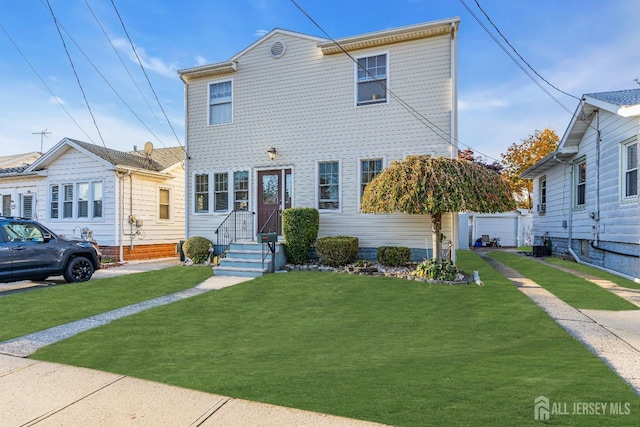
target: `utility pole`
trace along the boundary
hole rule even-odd
[[[31,134],[39,134],[41,140],[40,151],[41,155],[43,152],[43,137],[47,137],[47,135],[52,133],[53,132],[48,132],[47,129],[46,129],[39,132],[35,132]]]

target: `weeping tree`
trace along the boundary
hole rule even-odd
[[[468,160],[424,155],[407,156],[404,161],[395,161],[366,186],[361,203],[362,212],[384,214],[396,213],[419,214],[427,214],[431,215],[433,258],[440,264],[442,248],[441,238],[442,214],[462,211],[489,213],[509,211],[515,208],[515,202],[508,184],[503,180],[499,174],[479,164]]]

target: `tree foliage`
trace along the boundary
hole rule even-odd
[[[404,161],[395,161],[366,186],[361,203],[362,212],[389,214],[399,212],[410,214],[431,214],[432,229],[433,255],[437,262],[441,262],[441,230],[442,214],[449,212],[473,211],[487,213],[507,211],[516,208],[509,185],[497,173],[471,161],[424,155],[407,157]]]
[[[547,128],[542,131],[535,130],[534,134],[530,136],[519,144],[514,143],[508,148],[506,153],[501,154],[504,169],[502,174],[504,178],[509,184],[516,197],[518,207],[532,209],[532,198],[533,184],[532,180],[519,178],[520,174],[551,153],[557,149],[559,139],[555,131]]]
[[[469,148],[458,152],[458,158],[466,160],[477,163],[482,166],[486,168],[494,171],[500,174],[503,169],[503,165],[497,160],[492,163],[488,163],[488,162],[484,157],[475,155],[475,153]]]

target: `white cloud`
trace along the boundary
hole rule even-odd
[[[138,63],[138,57],[143,67],[162,75],[171,78],[175,78],[177,69],[177,63],[167,63],[161,58],[148,56],[143,48],[134,45],[135,47],[135,53],[133,50],[130,43],[126,40],[121,38],[113,39],[113,45],[119,50],[125,53],[133,63]]]
[[[270,32],[270,31],[262,29],[258,30],[256,30],[254,34],[256,37],[260,38],[264,36]]]
[[[54,104],[59,104],[64,105],[65,103],[64,99],[63,99],[59,97],[51,96],[49,99],[49,103]]]
[[[196,64],[200,66],[208,63],[207,59],[200,55],[197,55],[195,58]]]

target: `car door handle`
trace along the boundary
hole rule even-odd
[[[12,248],[14,249],[12,250],[17,251],[21,251],[25,249],[25,247],[23,246],[17,246]]]

